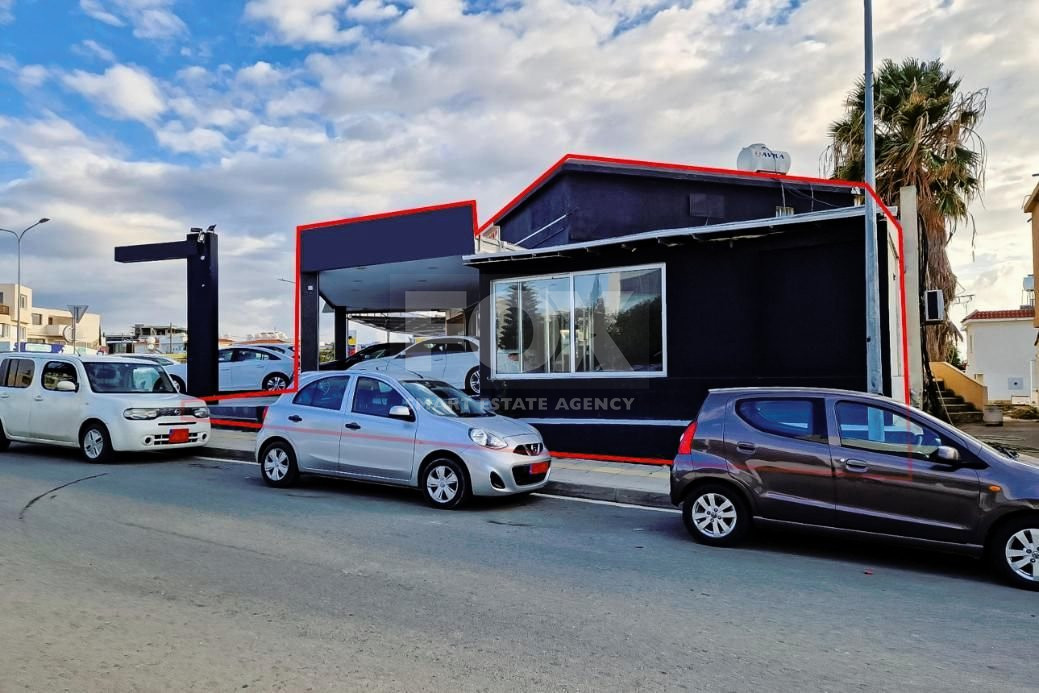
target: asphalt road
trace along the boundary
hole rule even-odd
[[[677,514],[539,497],[450,513],[428,509],[412,493],[313,479],[288,492],[264,487],[254,466],[192,458],[138,458],[107,466],[85,465],[72,454],[22,447],[0,455],[0,690],[446,690],[617,691],[1034,690],[1039,686],[1039,595],[997,584],[971,559],[816,537],[768,533],[746,548],[719,551],[689,542]]]

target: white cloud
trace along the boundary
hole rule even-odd
[[[393,4],[379,0],[359,0],[347,7],[344,13],[346,18],[359,22],[377,22],[397,18],[401,13],[400,9]]]
[[[0,0],[0,25],[14,21],[14,14],[13,12],[15,0]]]
[[[84,56],[96,58],[106,62],[115,62],[116,58],[112,51],[92,39],[86,39],[73,46],[73,51]]]
[[[20,68],[18,78],[21,84],[28,87],[38,87],[44,83],[50,76],[50,70],[44,66],[35,64],[33,65],[27,65]]]
[[[266,24],[274,31],[271,40],[287,44],[305,44],[309,43],[335,45],[352,44],[362,39],[363,31],[359,26],[343,27],[341,21],[347,0],[249,0],[245,7],[245,18]]]
[[[193,128],[188,131],[180,121],[173,121],[156,131],[156,137],[160,144],[171,151],[178,153],[206,154],[223,150],[228,141],[224,134],[217,130],[200,127]]]
[[[108,25],[119,27],[129,24],[133,29],[134,36],[144,39],[168,39],[187,34],[187,26],[171,9],[176,0],[80,0],[80,8],[89,16]]]
[[[279,83],[285,79],[285,74],[280,70],[272,66],[269,62],[263,61],[259,61],[251,65],[240,69],[237,74],[237,78],[241,81],[248,84],[267,86]]]
[[[119,118],[138,120],[146,122],[152,121],[166,109],[164,98],[158,85],[145,69],[119,64],[111,67],[101,74],[97,74],[78,70],[64,76],[63,81],[65,85],[90,99],[101,111]]]

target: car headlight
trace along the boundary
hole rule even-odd
[[[123,415],[126,419],[135,420],[150,420],[158,418],[160,415],[159,409],[151,409],[135,408],[125,410]]]
[[[469,430],[469,436],[473,442],[485,447],[495,449],[501,449],[506,447],[507,443],[499,437],[494,434],[479,428],[473,428]]]
[[[192,413],[195,418],[202,419],[209,418],[209,412],[208,408],[204,407],[199,407],[192,410]]]

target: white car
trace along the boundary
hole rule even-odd
[[[398,377],[413,375],[443,381],[472,395],[480,395],[479,354],[479,340],[471,337],[438,337],[416,343],[395,356],[365,361],[353,366],[351,370],[374,370]]]
[[[257,346],[224,348],[218,351],[219,379],[219,388],[220,392],[239,391],[277,391],[287,389],[291,383],[294,366],[294,356],[290,353],[286,354],[270,348]],[[185,391],[187,380],[187,365],[178,364],[164,366],[179,391]]]
[[[117,451],[145,451],[200,447],[208,443],[211,432],[208,408],[202,400],[179,394],[161,366],[138,359],[121,359],[117,357],[82,357],[54,354],[8,353],[0,356],[0,451],[8,449],[11,441],[78,447],[89,462],[105,462]]]

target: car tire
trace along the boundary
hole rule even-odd
[[[284,390],[288,388],[290,383],[289,377],[279,373],[271,373],[265,377],[262,383],[262,389],[266,391]]]
[[[0,452],[8,450],[10,446],[10,440],[6,437],[3,426],[2,422],[0,422]]]
[[[420,490],[427,503],[434,508],[447,510],[460,508],[466,501],[470,493],[468,478],[461,463],[449,457],[438,457],[425,466],[419,480]]]
[[[685,499],[682,509],[683,521],[688,532],[699,543],[719,547],[735,545],[746,539],[751,529],[751,516],[748,506],[737,490],[727,484],[705,484],[693,490]]]
[[[259,460],[260,464],[261,476],[267,485],[280,488],[288,487],[294,484],[298,479],[299,475],[296,457],[293,449],[288,443],[281,441],[276,441],[264,447]]]
[[[109,433],[104,425],[98,422],[90,422],[81,429],[79,438],[80,448],[80,453],[87,462],[98,464],[110,462],[114,454]]]
[[[475,367],[470,369],[466,375],[464,389],[467,394],[479,396],[481,388],[479,368]]]
[[[186,394],[186,383],[177,376],[170,376],[171,381],[172,381],[175,388],[178,393]]]
[[[1014,586],[1039,592],[1039,515],[1033,514],[1009,521],[997,528],[990,538],[988,555],[990,564],[997,574],[1006,581]]]

